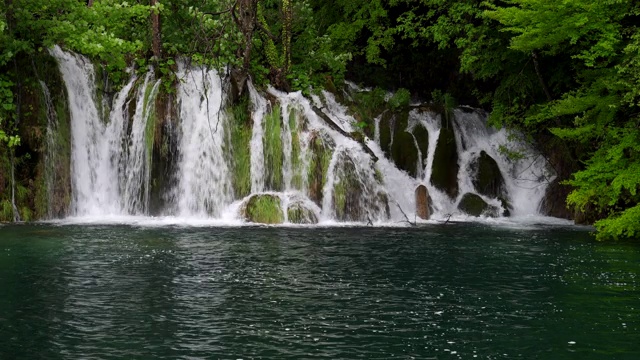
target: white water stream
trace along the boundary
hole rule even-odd
[[[308,99],[300,93],[285,93],[269,88],[268,93],[281,109],[282,180],[280,197],[285,215],[290,204],[301,204],[312,211],[322,222],[334,224],[339,217],[336,200],[358,210],[345,218],[361,222],[391,224],[415,219],[415,188],[422,183],[430,193],[435,220],[460,213],[457,208],[463,193],[475,193],[470,165],[484,151],[495,160],[501,170],[514,216],[538,215],[537,207],[552,176],[543,159],[530,148],[519,143],[517,148],[525,157],[519,161],[510,159],[500,151],[500,145],[510,146],[507,132],[487,128],[484,115],[476,111],[454,111],[454,122],[460,169],[458,178],[459,196],[453,200],[429,183],[442,122],[440,116],[430,112],[410,111],[407,131],[411,132],[418,126],[428,131],[427,154],[418,154],[417,179],[397,168],[384,154],[380,146],[380,116],[375,121],[375,137],[365,141],[379,159],[375,164],[358,142],[335,131],[314,112],[312,106],[316,106],[347,132],[354,131],[356,121],[330,92]],[[99,217],[145,216],[149,214],[151,161],[150,143],[154,108],[160,82],[154,79],[151,72],[140,78],[134,75],[113,98],[107,118],[101,117],[97,104],[101,90],[96,84],[93,65],[85,58],[54,47],[50,52],[57,60],[69,95],[72,141],[71,176],[73,194],[71,211],[74,216]],[[231,154],[235,151],[230,146],[227,91],[228,83],[214,70],[179,62],[176,100],[178,121],[175,184],[167,192],[164,214],[181,219],[224,219],[237,224],[243,199],[234,198]],[[249,82],[248,89],[251,106],[252,126],[250,144],[250,182],[252,194],[264,193],[266,173],[275,169],[265,169],[264,137],[264,119],[268,109],[268,100]],[[321,201],[316,204],[310,200],[309,174],[312,151],[310,141],[321,137],[331,155],[321,191]],[[481,196],[489,205],[502,206],[498,200]],[[341,186],[353,186],[344,192],[336,193]],[[418,138],[414,137],[412,145],[419,149]]]

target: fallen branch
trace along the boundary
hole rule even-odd
[[[407,223],[411,225],[412,226],[416,226],[416,222],[411,222],[406,214],[401,207],[398,202],[394,200],[395,203],[398,208],[405,218]]]
[[[365,152],[371,156],[374,162],[378,162],[378,158],[373,152],[365,143],[363,139],[358,139],[351,134],[345,131],[327,115],[319,108],[313,105],[312,106],[312,110],[321,118],[333,129],[337,131],[344,136],[349,138],[361,144]]]

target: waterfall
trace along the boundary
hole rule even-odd
[[[472,173],[469,168],[470,163],[478,157],[481,151],[484,151],[496,161],[504,179],[513,209],[513,215],[526,215],[538,213],[538,207],[544,196],[547,185],[554,179],[555,175],[548,165],[545,159],[523,140],[517,140],[517,134],[510,134],[506,129],[496,130],[486,125],[486,114],[476,111],[457,109],[454,112],[454,123],[458,140],[458,151],[460,155],[459,165],[461,170],[459,174],[460,192],[469,191],[474,191],[472,181],[470,177]],[[510,158],[501,148],[506,148],[519,154],[519,158]],[[492,199],[484,199],[488,202]],[[494,201],[494,205],[499,205]]]
[[[250,142],[251,151],[250,158],[251,192],[256,193],[264,191],[265,185],[265,176],[263,142],[264,131],[263,130],[263,124],[264,116],[267,110],[267,100],[259,94],[251,82],[247,83],[249,91],[251,103],[253,108],[252,113],[253,122],[252,135]]]
[[[226,116],[223,106],[226,102],[226,89],[219,74],[214,70],[201,67],[189,67],[182,61],[179,65],[178,76],[181,80],[178,87],[178,98],[180,122],[180,132],[178,170],[178,186],[173,190],[171,198],[177,205],[177,215],[183,216],[218,217],[233,200],[233,191],[230,170],[224,155]]]
[[[119,193],[118,180],[118,161],[121,153],[120,144],[124,123],[124,107],[128,92],[133,85],[133,78],[116,96],[109,124],[105,124],[99,115],[96,105],[97,90],[94,75],[94,68],[90,61],[82,56],[63,51],[56,45],[49,51],[57,60],[68,93],[71,118],[71,170],[72,192],[72,214],[77,215],[89,215],[120,214],[122,209]]]
[[[416,214],[415,188],[424,184],[430,194],[432,211],[436,219],[458,214],[464,216],[460,205],[465,194],[472,194],[494,208],[508,208],[514,216],[537,214],[537,208],[553,175],[545,160],[523,141],[513,141],[513,134],[488,127],[484,112],[466,108],[455,109],[446,123],[440,114],[418,106],[406,113],[383,113],[371,120],[371,139],[365,136],[347,106],[339,103],[333,94],[326,92],[307,98],[299,92],[285,93],[268,87],[267,94],[260,93],[251,82],[247,83],[251,117],[251,135],[245,132],[250,152],[245,166],[249,166],[250,195],[241,200],[235,196],[233,148],[231,138],[234,124],[228,118],[228,81],[219,71],[178,61],[175,99],[176,113],[169,111],[162,120],[156,114],[155,104],[160,92],[160,80],[155,79],[152,71],[142,75],[133,74],[109,102],[96,82],[94,65],[84,57],[62,50],[56,46],[49,51],[57,60],[67,90],[71,120],[71,215],[97,217],[107,215],[149,215],[152,180],[151,174],[162,173],[170,178],[161,189],[164,202],[159,209],[164,215],[185,218],[239,220],[250,198],[260,196],[277,200],[285,222],[298,220],[327,222],[390,223],[414,221]],[[440,190],[432,182],[436,152],[441,136],[455,137],[456,165],[460,167],[455,180],[458,192]],[[57,123],[46,84],[41,83],[47,109],[47,191],[52,195],[55,185],[55,135]],[[505,200],[476,189],[480,156],[490,157],[499,169]],[[275,121],[281,132],[274,146],[282,146],[282,153],[266,158],[265,146],[274,140],[265,127]],[[390,144],[380,144],[383,129],[385,142],[402,141],[402,151],[415,151],[415,157],[398,160],[389,154]],[[178,145],[172,158],[152,159],[158,148]],[[504,147],[518,152],[522,158],[507,157]],[[175,125],[175,135],[168,139],[166,132]],[[275,110],[267,117],[270,102]],[[326,124],[325,117],[332,119],[335,125]],[[374,163],[371,152],[379,159]],[[281,191],[265,191],[267,187]],[[273,118],[278,111],[282,118]]]
[[[143,215],[148,213],[150,172],[150,144],[147,138],[153,139],[152,130],[147,125],[150,120],[155,103],[155,97],[159,89],[160,81],[152,81],[153,77],[151,70],[145,77],[144,82],[138,89],[136,100],[136,105],[131,127],[126,154],[122,158],[122,163],[120,171],[121,177],[120,182],[123,193],[123,202],[125,213]]]

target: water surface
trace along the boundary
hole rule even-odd
[[[350,228],[210,227],[39,224],[0,226],[0,359],[246,359],[259,358],[474,359],[640,359],[640,248],[633,243],[596,244],[587,230],[558,226],[529,226],[525,229],[469,224],[427,225],[417,228]]]

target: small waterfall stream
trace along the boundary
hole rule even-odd
[[[499,146],[508,144],[511,136],[504,130],[498,131],[487,127],[484,113],[467,109],[456,109],[446,126],[453,126],[458,157],[457,195],[453,198],[431,183],[434,167],[434,159],[443,126],[442,116],[433,112],[416,109],[409,111],[405,128],[389,128],[391,144],[401,130],[408,144],[402,144],[416,150],[417,159],[408,166],[415,169],[414,176],[400,169],[380,143],[384,112],[374,119],[373,139],[365,138],[364,142],[379,159],[375,163],[359,142],[335,130],[314,112],[320,110],[346,132],[360,131],[347,105],[341,105],[331,93],[325,92],[307,99],[300,92],[284,93],[271,88],[263,96],[249,81],[248,92],[251,119],[249,145],[250,195],[242,199],[234,196],[234,151],[230,137],[231,119],[228,115],[227,82],[217,71],[179,61],[175,99],[177,120],[167,121],[166,127],[176,126],[176,150],[174,172],[165,194],[162,214],[182,218],[221,219],[242,219],[248,203],[255,196],[276,197],[285,221],[297,221],[291,217],[301,216],[307,220],[324,222],[395,223],[415,219],[416,201],[414,191],[419,184],[426,186],[430,195],[432,212],[436,219],[459,213],[459,205],[464,194],[471,193],[497,209],[505,206],[503,201],[480,193],[474,186],[478,160],[482,153],[494,159],[504,180],[504,191],[514,216],[535,214],[551,175],[543,159],[523,143],[518,143],[522,159],[510,159]],[[95,106],[102,97],[96,84],[93,65],[86,58],[55,47],[49,51],[56,58],[68,92],[71,117],[72,151],[71,166],[72,200],[71,214],[77,216],[128,215],[149,215],[149,209],[152,168],[159,159],[152,159],[156,127],[155,105],[161,84],[150,71],[143,76],[132,75],[107,106]],[[266,117],[280,129],[281,163],[267,162]],[[52,136],[56,126],[52,118],[47,136]],[[98,108],[109,108],[109,113],[102,117]],[[283,190],[265,192],[267,186]],[[281,118],[273,120],[277,110]]]

